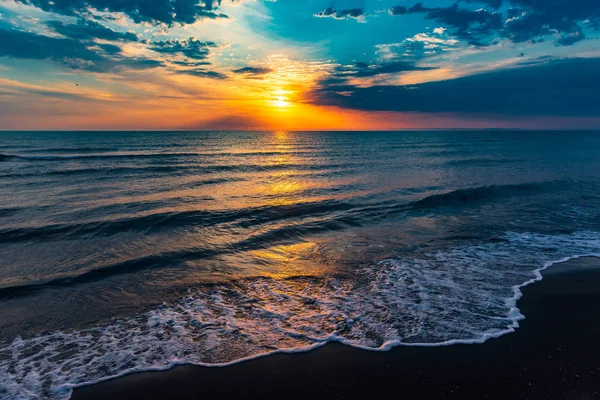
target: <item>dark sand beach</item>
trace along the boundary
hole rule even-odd
[[[518,306],[526,317],[515,332],[482,344],[439,347],[398,347],[388,352],[365,351],[334,343],[306,353],[272,355],[226,367],[211,368],[192,366],[179,366],[163,372],[138,373],[74,390],[72,400],[111,399],[136,399],[265,398],[279,399],[314,398],[359,399],[438,399],[442,398],[515,399],[599,399],[600,393],[600,259],[588,257],[557,264],[545,271],[543,281],[525,287]]]

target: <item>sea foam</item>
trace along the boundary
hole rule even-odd
[[[177,301],[166,303],[149,312],[94,328],[79,331],[49,333],[0,345],[0,397],[12,399],[68,399],[73,388],[116,377],[130,372],[166,369],[178,364],[221,366],[276,352],[306,351],[332,341],[370,350],[387,350],[397,345],[436,346],[458,343],[480,343],[513,331],[524,317],[516,306],[521,287],[541,279],[540,271],[554,263],[585,255],[600,256],[600,235],[594,231],[560,235],[546,235],[509,232],[497,240],[435,251],[420,258],[391,258],[361,269],[352,277],[301,277],[285,279],[257,278],[206,286]]]

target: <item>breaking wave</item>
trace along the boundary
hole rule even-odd
[[[523,317],[516,306],[521,287],[541,279],[540,271],[554,263],[585,255],[600,256],[600,236],[595,232],[579,232],[562,235],[547,235],[509,232],[499,238],[431,252],[419,258],[395,257],[358,270],[353,276],[296,277],[280,280],[262,277],[201,286],[182,299],[166,303],[151,311],[126,319],[115,320],[103,326],[74,332],[57,332],[22,338],[0,345],[0,395],[16,399],[67,399],[73,388],[137,371],[166,369],[177,364],[224,365],[275,352],[305,351],[332,341],[371,350],[386,350],[399,345],[437,346],[458,343],[480,343],[513,331]]]

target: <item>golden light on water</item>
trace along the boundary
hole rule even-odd
[[[297,196],[306,186],[308,182],[299,180],[296,175],[297,171],[292,168],[288,168],[272,173],[266,182],[261,191],[264,196],[270,199],[270,203],[274,205],[294,204],[302,200]],[[294,150],[294,141],[292,135],[285,131],[274,131],[272,142],[277,153],[270,157],[268,163],[269,165],[286,166],[291,166],[302,163],[302,161],[291,152]]]
[[[255,250],[251,252],[253,257],[262,267],[262,275],[277,279],[281,279],[296,276],[319,276],[329,269],[327,264],[319,261],[318,253],[320,248],[316,243],[307,241],[293,244],[273,246],[268,249]]]
[[[288,136],[288,132],[286,131],[275,131],[274,134],[275,138],[278,143],[278,147],[280,148],[282,143],[286,141]]]

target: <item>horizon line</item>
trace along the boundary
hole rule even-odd
[[[497,128],[491,127],[489,128],[414,128],[410,129],[406,128],[394,129],[360,129],[350,130],[346,129],[334,130],[308,130],[304,129],[296,130],[266,129],[239,129],[241,130],[233,129],[229,130],[225,129],[130,129],[33,129],[0,129],[0,133],[4,133],[49,132],[120,132],[206,132],[249,133],[288,132],[368,132],[433,132],[472,131],[483,132],[481,131],[500,132],[541,132],[548,131],[557,132],[561,131],[566,132],[600,132],[600,127],[596,128]]]

